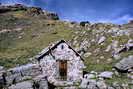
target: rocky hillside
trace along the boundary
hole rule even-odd
[[[42,49],[46,47],[53,42],[63,39],[68,41],[79,54],[85,59],[85,65],[88,67],[84,70],[93,74],[96,73],[100,74],[103,71],[103,75],[111,72],[112,76],[110,77],[105,76],[105,78],[107,77],[106,83],[109,84],[116,84],[116,86],[119,84],[126,84],[124,85],[125,87],[127,83],[129,85],[128,86],[133,84],[133,70],[132,72],[133,64],[133,21],[130,21],[130,23],[122,25],[118,25],[109,23],[100,23],[92,24],[88,22],[79,22],[81,23],[75,22],[61,21],[57,15],[58,14],[48,12],[36,7],[30,7],[20,5],[16,5],[12,6],[0,6],[0,66],[4,66],[5,69],[25,64],[32,61],[28,60],[39,53]],[[97,76],[92,78],[97,79]],[[1,71],[2,67],[0,67]],[[124,88],[120,88],[118,89],[122,89]],[[107,71],[109,72],[104,72]]]

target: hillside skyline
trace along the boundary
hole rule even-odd
[[[35,6],[40,7],[45,10],[54,12],[58,14],[61,20],[78,21],[78,22],[83,21],[90,21],[91,23],[100,22],[110,22],[116,24],[123,24],[127,23],[131,20],[133,19],[133,12],[130,11],[133,9],[132,5],[133,3],[133,1],[131,0],[97,0],[63,0],[65,1],[59,0],[0,0],[0,3],[5,4],[16,4],[18,3],[31,6]]]

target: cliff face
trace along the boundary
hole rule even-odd
[[[129,85],[132,84],[132,71],[133,65],[132,67],[133,44],[133,24],[131,20],[129,24],[119,25],[108,23],[100,23],[92,24],[88,22],[80,22],[82,23],[73,22],[61,21],[57,15],[57,14],[44,11],[40,8],[34,7],[30,7],[19,5],[16,5],[12,6],[0,6],[0,66],[4,66],[6,68],[14,67],[28,63],[30,58],[38,54],[41,50],[47,46],[52,42],[63,39],[67,40],[80,55],[85,58],[85,63],[87,67],[85,71],[91,72],[91,74],[96,75],[100,75],[101,72],[108,71],[113,73],[113,75],[111,79],[107,78],[106,83],[112,85],[112,84],[117,85],[115,86],[129,83]],[[94,78],[95,80],[99,77],[95,76]]]

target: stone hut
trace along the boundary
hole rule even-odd
[[[77,88],[74,86],[79,86],[83,77],[83,70],[85,67],[83,61],[84,61],[82,57],[66,42],[66,41],[62,40],[44,49],[37,55],[32,58],[31,57],[33,63],[28,64],[24,65],[9,69],[9,70],[0,71],[0,89],[6,89],[4,88],[11,89],[52,89],[60,87],[64,87],[64,89],[73,89]]]
[[[48,82],[54,85],[55,86],[76,86],[80,84],[81,80],[83,77],[83,70],[85,67],[83,62],[84,62],[83,58],[69,45],[68,44],[66,41],[62,40],[56,43],[57,44],[52,45],[45,49],[41,52],[40,52],[38,56],[36,56],[36,58],[38,61],[38,63],[42,69],[43,75],[46,76],[47,76]]]

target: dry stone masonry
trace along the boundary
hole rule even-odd
[[[18,67],[12,68],[6,71],[6,72],[4,71],[0,73],[0,82],[1,88],[16,89],[50,89],[50,88],[49,84],[53,84],[51,85],[58,87],[58,86],[67,87],[64,89],[69,89],[71,88],[65,86],[71,86],[72,89],[76,86],[80,85],[81,82],[83,78],[83,70],[85,67],[84,63],[82,62],[84,61],[78,53],[74,50],[63,40],[60,41],[56,43],[57,44],[52,45],[45,49],[36,56],[31,59],[36,60],[36,63],[34,64],[29,64]],[[64,80],[60,79],[61,75],[60,74],[60,70],[61,72],[59,61],[67,61],[67,70],[66,80]]]
[[[49,82],[56,86],[71,86],[79,84],[80,80],[81,81],[83,74],[83,68],[85,68],[83,61],[84,60],[80,58],[82,57],[77,53],[63,40],[61,40],[57,45],[53,45],[55,46],[49,48],[49,50],[44,53],[42,52],[43,53],[41,57],[40,55],[40,58],[38,58],[40,62],[39,63],[42,69],[43,73],[43,75],[46,75],[48,79]],[[66,60],[67,62],[67,79],[66,81],[62,81],[58,78],[60,77],[59,72],[59,61],[61,61],[62,60]]]

